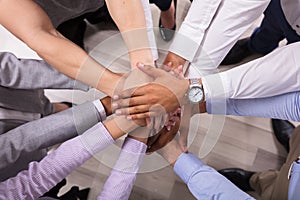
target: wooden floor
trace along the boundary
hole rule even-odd
[[[286,157],[286,153],[283,147],[276,141],[271,130],[269,119],[264,119],[248,117],[224,117],[224,124],[221,123],[217,124],[213,121],[214,116],[204,114],[193,117],[190,130],[190,151],[202,158],[207,164],[217,169],[232,167],[240,167],[248,170],[257,171],[271,169],[278,169]],[[194,199],[183,182],[176,176],[172,170],[159,156],[153,154],[150,156],[146,156],[141,172],[138,176],[132,193],[129,199],[136,200],[148,199],[155,200],[185,200]],[[77,169],[67,177],[68,185],[64,187],[61,193],[65,193],[72,185],[79,185],[81,188],[90,187],[91,191],[89,199],[94,200],[101,189],[111,169],[110,167],[118,156],[114,154],[106,154],[103,159],[103,163],[99,162],[97,158],[93,158]],[[47,94],[52,101],[60,101],[71,100],[75,103],[81,103],[87,100],[93,99],[103,96],[94,90],[87,92],[80,92],[48,90]],[[117,32],[106,25],[107,30],[96,33],[100,26],[88,26],[85,41],[86,47],[88,51],[92,51],[99,42],[104,40]],[[189,7],[189,0],[179,0],[177,12],[177,26],[178,28]],[[215,138],[211,139],[208,130],[215,127],[219,127],[220,136],[215,145]],[[152,8],[154,19],[154,24],[158,24],[159,11],[154,7]],[[204,156],[210,147],[204,145],[210,144],[212,149],[208,154]],[[221,67],[221,70],[226,70],[232,66]],[[115,151],[115,149],[108,148],[105,152]],[[210,141],[210,143],[203,143],[203,139],[208,136],[205,141]],[[245,36],[250,34],[252,30],[249,30]],[[121,141],[116,143],[120,145]],[[20,48],[15,50],[20,51]],[[112,148],[118,147],[116,145]]]
[[[270,119],[265,119],[249,117],[224,117],[224,125],[216,124],[211,120],[215,117],[205,114],[193,117],[190,130],[190,146],[189,150],[199,156],[209,165],[217,169],[232,167],[239,167],[247,170],[258,171],[272,169],[278,169],[284,161],[287,153],[284,149],[276,140],[272,132],[270,125]],[[185,200],[194,199],[183,182],[176,176],[170,167],[157,155],[153,155],[146,158],[143,166],[148,166],[154,163],[161,163],[152,167],[142,170],[143,172],[138,175],[130,199],[135,200],[147,199],[152,200]],[[92,188],[89,199],[93,200],[101,190],[105,181],[109,174],[113,162],[108,159],[102,164],[98,160],[93,158],[87,162],[68,176],[68,184],[62,192],[66,191],[73,185],[79,185],[83,188],[88,187]],[[99,33],[95,33],[99,26],[93,26],[88,29],[86,35],[86,43],[87,49],[91,51],[101,40],[117,32],[108,29]],[[57,100],[61,98],[65,99],[73,95],[73,101],[82,102],[91,98],[100,97],[101,95],[94,91],[90,91],[88,94],[80,92],[75,95],[67,92],[63,93],[55,91],[47,91],[48,94],[52,99]],[[216,144],[212,141],[213,148],[207,155],[203,157],[203,150],[207,149],[204,145],[203,140],[209,133],[208,129],[216,126],[220,127],[220,136]],[[177,11],[177,24],[180,24],[185,14],[189,7],[189,1],[185,0],[180,0]],[[152,7],[154,22],[157,24],[159,12],[156,8]],[[252,29],[247,32],[243,37],[250,35],[253,29],[257,25],[253,25]],[[234,66],[220,67],[221,72]],[[251,193],[255,198],[260,199],[255,193]],[[115,158],[110,158],[113,160],[117,158],[115,154]],[[255,23],[259,24],[260,19]]]

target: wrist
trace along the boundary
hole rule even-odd
[[[186,61],[185,59],[178,55],[172,52],[169,52],[166,57],[163,64],[167,65],[167,64],[171,62],[172,64],[172,68],[177,67],[180,65],[184,65]]]
[[[106,115],[107,116],[111,115],[112,113],[111,98],[112,97],[108,97],[108,96],[100,100],[104,108]]]
[[[106,128],[114,140],[115,140],[139,127],[140,126],[136,124],[132,121],[127,120],[127,119],[122,116],[116,116],[116,117],[110,120],[107,120],[103,123]]]
[[[117,74],[112,72],[109,70],[105,70],[102,75],[99,81],[98,82],[97,89],[103,92],[109,96],[112,97],[117,86],[122,77]]]
[[[196,105],[203,103],[205,99],[203,86],[202,84],[202,80],[200,79],[189,79],[189,88],[186,94],[188,100],[190,104],[198,104]]]
[[[153,59],[152,53],[150,48],[143,48],[145,49],[140,49],[130,52],[129,55],[131,67],[131,69],[135,69],[138,67],[136,66],[138,62],[142,63],[146,65],[149,65],[154,66],[155,63]]]

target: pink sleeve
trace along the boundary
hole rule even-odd
[[[98,123],[82,135],[63,143],[59,148],[47,156],[39,162],[31,162],[28,169],[21,172],[16,176],[0,183],[0,199],[35,199],[39,197],[49,190],[69,174],[76,168],[81,165],[87,160],[92,157],[93,154],[102,150],[113,142],[114,142],[110,135],[101,123]]]

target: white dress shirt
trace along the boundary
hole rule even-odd
[[[174,41],[170,47],[170,51],[175,53],[186,59],[202,69],[216,69],[222,60],[226,55],[234,44],[240,37],[263,12],[271,0],[194,0],[188,13],[176,36]]]
[[[300,41],[277,49],[265,56],[224,72],[203,77],[203,85],[205,92],[206,98],[216,99],[225,98],[245,99],[269,97],[296,91],[300,91]]]
[[[191,62],[191,66],[187,75],[189,78],[194,77],[201,77],[206,74],[215,70],[234,44],[240,37],[263,12],[269,3],[269,0],[195,0],[192,5],[169,50]],[[299,65],[300,51],[299,53],[300,42],[279,49],[267,56],[253,61],[231,70],[221,73],[213,75],[205,76],[203,80],[203,86],[206,93],[206,98],[235,98],[242,99],[268,97],[272,96],[300,90],[300,69]]]

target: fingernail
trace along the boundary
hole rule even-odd
[[[167,130],[170,131],[171,130],[171,126],[167,126]]]
[[[113,98],[115,100],[119,99],[119,96],[118,95],[114,95]]]
[[[127,121],[128,120],[132,120],[132,118],[129,114],[128,116],[126,116]]]
[[[122,114],[122,111],[121,110],[117,110],[114,112],[118,115]]]
[[[118,107],[118,104],[116,103],[112,103],[112,107]]]
[[[144,64],[142,63],[137,63],[137,67],[144,67]]]

